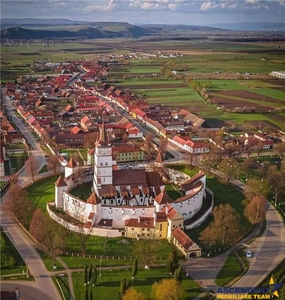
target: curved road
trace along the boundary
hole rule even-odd
[[[282,219],[271,205],[267,212],[267,227],[263,236],[256,239],[249,247],[253,250],[254,256],[258,255],[258,258],[253,257],[250,261],[250,267],[248,273],[234,286],[255,286],[284,258],[285,248],[285,229]],[[34,243],[5,215],[4,215],[1,209],[1,225],[23,258],[29,257],[29,268],[35,279],[34,285],[29,282],[18,283],[11,286],[8,283],[2,284],[1,289],[8,288],[18,285],[28,293],[30,287],[30,294],[27,295],[28,299],[60,299],[58,292],[46,270],[44,265],[34,247]],[[222,267],[229,253],[229,251],[217,257],[211,258],[202,258],[191,260],[184,264],[184,268],[189,274],[193,278],[201,283],[204,288],[217,289],[214,280]],[[36,158],[39,164],[40,169],[45,161],[45,157],[35,139],[15,115],[12,109],[11,104],[6,102],[6,107],[14,122],[26,137],[34,151],[31,151]],[[30,182],[30,178],[26,176],[25,172],[22,172],[19,182],[23,187]],[[181,161],[181,154],[172,148],[171,152],[176,154],[176,161],[186,162],[184,154]],[[244,184],[235,180],[231,182],[242,189]],[[221,177],[223,174],[213,169],[211,172]],[[197,166],[202,165],[196,161]],[[39,295],[34,291],[38,291]]]
[[[16,285],[20,287],[28,286],[30,288],[23,288],[24,293],[26,295],[24,299],[39,300],[37,299],[46,300],[50,300],[61,299],[61,298],[51,278],[47,273],[46,268],[39,255],[35,249],[35,245],[19,227],[16,223],[7,216],[1,208],[0,214],[1,226],[25,262],[29,257],[28,262],[29,271],[36,280],[32,283],[27,281],[15,282],[9,289],[15,290]],[[29,152],[37,159],[39,171],[45,163],[45,157],[40,147],[32,135],[13,112],[11,102],[7,101],[3,98],[8,113],[18,128],[29,142],[31,147],[35,150]],[[31,183],[31,177],[26,175],[25,168],[20,174],[18,183],[23,187]],[[1,284],[1,290],[5,290],[8,283],[3,284],[3,281]],[[1,197],[1,206],[5,201],[7,194]],[[21,297],[24,297],[21,290]],[[31,285],[32,286],[34,288],[30,289]]]
[[[243,245],[253,250],[253,257],[249,259],[249,270],[240,280],[233,285],[235,287],[256,287],[285,257],[285,228],[284,223],[281,217],[271,204],[268,204],[268,209],[266,214],[267,226],[265,231],[261,237],[257,237],[252,243],[248,244],[244,240],[250,241],[258,234],[259,228],[257,228],[246,238],[235,246]],[[231,248],[230,250],[223,254],[212,258],[200,258],[188,261],[187,263],[183,264],[185,271],[207,291],[212,290],[217,291],[217,286],[214,281],[224,264],[227,257],[232,250]],[[238,180],[231,180],[231,183],[243,191],[245,185]],[[212,169],[211,172],[217,176],[222,177],[225,175],[217,170]],[[202,166],[201,162],[195,161],[196,166]]]

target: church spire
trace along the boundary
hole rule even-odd
[[[102,145],[107,145],[108,143],[108,141],[107,132],[106,132],[104,120],[103,119],[102,126],[101,125],[100,129],[99,144]]]

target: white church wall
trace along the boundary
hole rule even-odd
[[[124,228],[125,226],[125,220],[132,218],[147,217],[153,217],[153,213],[155,212],[155,208],[154,206],[142,207],[135,207],[131,208],[129,207],[117,207],[101,206],[101,212],[98,212],[98,214],[101,218],[108,219],[112,219],[113,221],[113,227]]]
[[[89,215],[92,210],[92,205],[82,200],[77,198],[66,192],[63,193],[64,203],[64,211],[66,211],[69,215],[78,220],[84,223],[86,222]]]
[[[186,220],[190,218],[199,211],[202,206],[203,201],[204,189],[201,190],[201,191],[194,196],[185,201],[174,203],[170,203],[170,205],[174,208],[183,216],[184,220]]]
[[[47,205],[47,210],[51,218],[53,218],[56,222],[70,230],[74,232],[86,234],[90,234],[95,236],[110,237],[118,237],[122,236],[122,233],[118,230],[114,229],[110,229],[95,227],[91,227],[90,229],[86,228],[83,228],[70,223],[61,218],[51,211],[48,204]]]
[[[186,226],[185,225],[185,229],[191,229],[200,226],[208,217],[212,212],[214,204],[214,195],[212,191],[210,189],[206,188],[208,193],[210,193],[212,197],[211,205],[207,211],[198,219],[196,220],[192,223]]]

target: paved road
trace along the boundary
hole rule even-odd
[[[234,286],[238,287],[247,286],[255,286],[267,276],[285,257],[285,229],[283,221],[280,215],[276,211],[272,205],[270,205],[266,215],[267,223],[267,227],[262,237],[255,239],[253,243],[249,245],[249,248],[253,250],[253,257],[249,259],[250,263],[250,268],[246,275],[241,278]]]
[[[38,287],[35,282],[23,282],[16,281],[18,282],[6,281],[2,281],[1,284],[1,290],[4,291],[15,291],[16,287],[19,287],[20,293],[20,299],[23,300],[51,300],[51,299],[55,300],[62,299],[60,298],[52,298],[41,291]]]
[[[35,291],[31,289],[31,294],[25,299],[44,299],[51,300],[60,299],[60,296],[50,277],[47,273],[45,266],[35,249],[35,245],[18,226],[16,223],[11,220],[8,215],[3,212],[1,208],[0,213],[1,226],[25,262],[28,256],[29,257],[28,262],[29,269],[35,280],[35,288],[42,293],[38,294],[33,292]],[[37,159],[39,171],[45,162],[44,154],[34,138],[23,125],[12,110],[11,103],[6,103],[7,110],[15,123],[25,136],[29,142],[31,147],[36,150],[31,151],[32,155]],[[31,178],[26,173],[24,169],[19,175],[19,179],[18,183],[23,187],[31,183]],[[7,194],[6,193],[1,199],[0,209],[7,198]],[[30,282],[23,282],[20,284],[30,286]],[[4,288],[1,284],[1,290]],[[37,178],[41,178],[40,174]],[[41,298],[41,294],[45,296]]]
[[[282,218],[272,205],[268,204],[268,209],[266,215],[267,227],[262,237],[258,237],[250,245],[244,243],[245,246],[253,250],[253,257],[249,260],[250,264],[248,272],[236,283],[232,286],[239,287],[248,286],[246,287],[257,286],[285,257],[285,228]],[[213,258],[199,258],[191,260],[184,264],[184,269],[188,272],[191,277],[199,282],[204,289],[216,291],[217,287],[214,281],[223,265],[230,251]],[[235,185],[240,189],[244,189],[245,185],[238,180],[231,180],[231,184]],[[223,173],[212,169],[211,172],[217,176],[224,177]],[[258,233],[254,231],[246,239],[250,241]],[[199,166],[202,164],[195,160],[194,164]]]

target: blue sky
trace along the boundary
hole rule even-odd
[[[65,18],[73,20],[100,21],[123,21],[135,24],[141,24],[150,23],[157,24],[161,23],[168,24],[185,24],[202,25],[220,23],[249,22],[285,22],[285,0],[214,0],[216,1],[193,0],[88,0],[1,0],[1,18]]]

